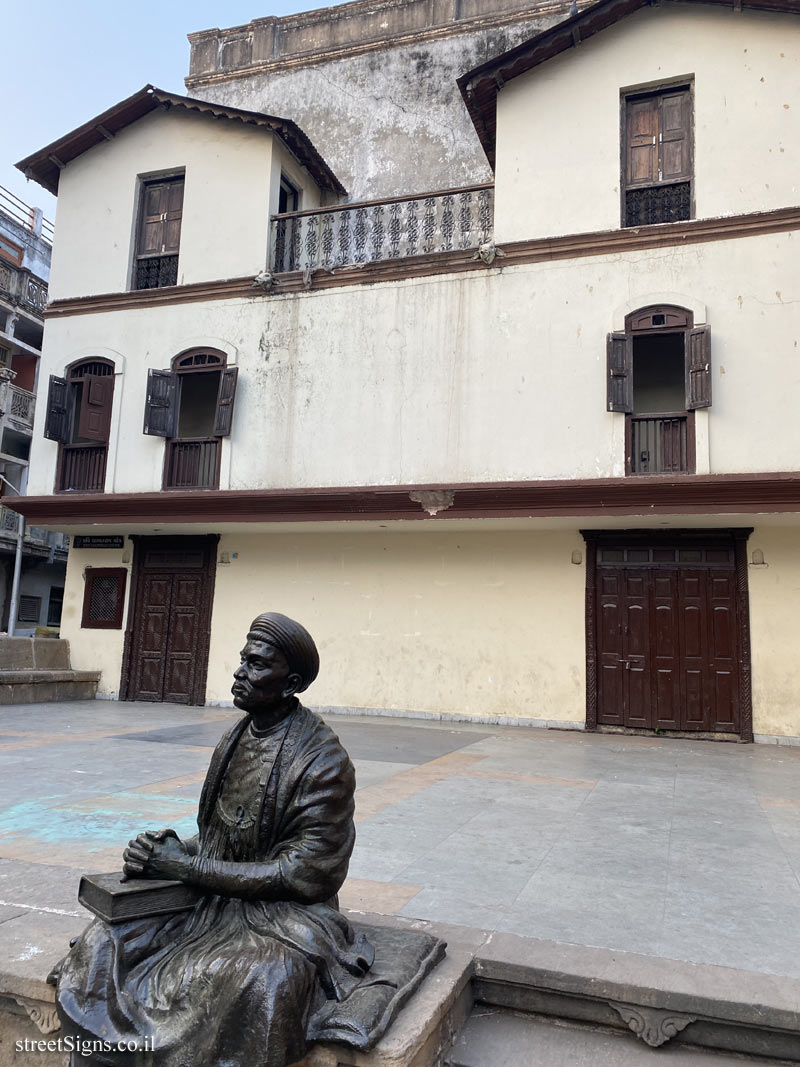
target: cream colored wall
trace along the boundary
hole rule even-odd
[[[78,670],[101,670],[102,674],[98,687],[98,696],[118,697],[125,630],[129,604],[131,544],[126,540],[123,550],[92,550],[71,548],[68,557],[60,632],[60,636],[70,641],[71,667]],[[83,629],[81,625],[86,569],[91,568],[126,566],[129,572],[126,583],[123,625],[121,629]]]
[[[264,610],[279,610],[305,623],[317,641],[322,661],[320,676],[303,699],[310,704],[581,722],[585,720],[584,568],[571,563],[571,551],[584,548],[578,531],[554,533],[468,533],[388,532],[384,533],[327,534],[222,535],[218,553],[230,552],[231,563],[217,568],[208,681],[208,702],[229,701],[232,677],[250,620]]]
[[[270,204],[273,166],[274,136],[267,130],[197,114],[173,111],[152,113],[71,162],[61,171],[57,214],[58,236],[54,249],[49,293],[50,300],[128,290],[131,286],[132,255],[141,179],[185,168],[185,191],[179,257],[179,283],[253,276],[266,268]],[[296,181],[307,189],[310,204],[319,197],[313,180],[281,144],[277,153],[293,171]]]
[[[507,83],[498,94],[495,235],[497,243],[562,234],[620,228],[620,90],[694,75],[696,218],[774,209],[800,203],[800,139],[797,135],[800,74],[800,23],[795,15],[738,12],[701,5],[672,5],[643,9],[558,57]]]
[[[798,654],[798,612],[800,608],[800,527],[777,527],[757,526],[748,542],[748,558],[752,561],[754,551],[762,551],[764,565],[749,565],[749,586],[751,633],[753,701],[753,728],[755,734],[800,736],[800,658]]]
[[[164,440],[141,435],[148,367],[167,368],[173,355],[198,344],[221,348],[240,370],[232,433],[223,446],[221,488],[259,488],[609,477],[624,474],[624,417],[606,411],[606,333],[622,327],[624,311],[663,299],[697,307],[712,329],[713,403],[706,420],[699,416],[698,467],[715,473],[790,470],[800,468],[800,421],[790,400],[800,386],[799,334],[800,276],[797,236],[777,235],[539,264],[382,285],[364,286],[49,319],[45,335],[41,380],[83,355],[104,354],[126,369],[117,377],[106,492],[139,492],[160,489]],[[50,493],[54,482],[57,446],[41,437],[46,405],[38,404],[28,492]]]

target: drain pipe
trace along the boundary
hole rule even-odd
[[[9,609],[8,636],[15,636],[19,593],[25,524],[25,519],[22,514],[18,514],[17,535],[13,576]],[[4,474],[0,474],[0,480],[7,485],[19,496],[23,495],[18,488],[6,478]]]

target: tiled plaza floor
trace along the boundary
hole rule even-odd
[[[341,900],[347,907],[514,933],[534,937],[800,978],[800,749],[394,719],[326,716],[351,754],[357,770],[357,844]],[[233,710],[99,701],[11,707],[0,710],[0,947],[7,960],[48,961],[55,941],[61,947],[89,918],[75,900],[80,873],[120,869],[121,849],[141,829],[171,825],[185,836],[193,832],[196,804],[212,747],[236,714]]]

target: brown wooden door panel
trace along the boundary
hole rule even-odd
[[[213,539],[205,539],[201,550],[196,539],[169,540],[154,538],[145,540],[137,551],[135,579],[138,587],[130,632],[127,660],[128,683],[123,688],[127,699],[161,701],[188,704],[204,701],[213,578]]]
[[[736,733],[740,732],[740,628],[738,616],[737,583],[732,550],[715,548],[673,551],[656,556],[656,562],[675,560],[678,566],[658,566],[638,549],[625,558],[617,548],[607,556],[616,565],[598,564],[596,574],[597,723],[631,728]],[[692,563],[679,564],[680,556]],[[643,564],[630,567],[630,560]],[[707,566],[727,562],[725,566]]]

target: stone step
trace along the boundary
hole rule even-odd
[[[776,1065],[787,1061],[717,1051],[686,1045],[671,1045],[652,1049],[629,1032],[481,1005],[477,1005],[459,1034],[445,1062],[448,1067],[652,1067],[661,1064],[670,1067],[739,1067]]]
[[[53,670],[0,670],[0,706],[44,702],[84,700],[95,699],[101,671],[81,671],[66,669]]]

